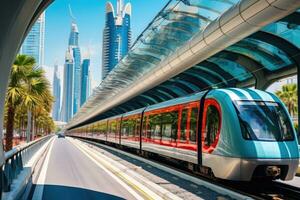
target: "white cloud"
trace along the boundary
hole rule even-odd
[[[86,46],[82,46],[80,47],[81,49],[82,56],[83,60],[84,58],[88,58],[101,57],[101,54],[98,53],[101,52],[101,45],[95,44],[90,44]]]

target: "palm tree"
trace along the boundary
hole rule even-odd
[[[10,77],[7,93],[6,98],[7,117],[6,124],[6,141],[5,150],[8,151],[12,149],[13,134],[14,128],[14,122],[16,107],[22,102],[22,98],[25,93],[24,82],[28,69],[35,65],[35,61],[34,58],[23,55],[18,55],[12,67]]]
[[[23,97],[23,104],[27,109],[27,129],[26,133],[27,137],[27,142],[29,142],[31,137],[34,139],[34,134],[30,134],[33,133],[32,128],[34,120],[31,120],[35,117],[31,115],[34,110],[34,108],[40,105],[47,107],[51,107],[47,110],[50,112],[52,104],[53,100],[53,98],[50,91],[50,85],[48,81],[45,77],[45,72],[41,69],[34,67],[30,70],[29,70],[26,76],[25,83],[26,91],[24,96]]]
[[[298,111],[297,105],[298,100],[297,89],[297,85],[295,84],[285,84],[287,85],[283,85],[281,91],[277,91],[276,94],[285,104],[287,106],[288,110],[292,117],[296,115]]]
[[[37,107],[43,107],[47,116],[47,123],[52,124],[49,114],[51,111],[53,101],[53,97],[50,91],[50,85],[48,81],[45,76],[45,73],[42,69],[35,67],[35,62],[34,58],[24,55],[18,55],[12,67],[11,75],[8,89],[7,93],[6,104],[6,144],[6,151],[12,149],[13,134],[15,122],[19,123],[19,128],[24,124],[24,120],[15,119],[16,112],[18,113],[18,117],[23,116],[27,116],[27,129],[26,134],[27,142],[29,142],[32,131],[32,127],[34,120],[32,115]]]

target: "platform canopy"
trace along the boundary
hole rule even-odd
[[[68,128],[72,128],[108,117],[126,112],[157,103],[212,88],[241,87],[255,87],[261,89],[265,89],[274,82],[280,79],[297,73],[297,68],[300,64],[300,11],[296,11],[285,17],[264,27],[260,30],[251,35],[246,37],[199,63],[144,92],[133,96],[115,107],[90,118],[86,117],[97,108],[100,107],[120,93],[130,89],[134,84],[142,82],[144,75],[159,67],[161,62],[174,53],[196,35],[204,31],[210,23],[215,22],[223,13],[238,5],[239,0],[171,0],[158,14],[136,41],[129,52],[108,76],[94,91],[92,95],[69,124]]]

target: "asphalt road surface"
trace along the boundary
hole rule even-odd
[[[44,183],[37,185],[36,190],[42,188],[41,192],[43,200],[82,200],[86,199],[90,200],[97,199],[107,199],[111,200],[130,199],[135,199],[128,190],[127,190],[119,183],[91,160],[69,141],[64,138],[54,138],[53,144],[48,161],[44,160],[49,163],[45,174]]]

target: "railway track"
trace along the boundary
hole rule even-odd
[[[259,199],[280,200],[299,200],[300,198],[300,188],[283,183],[275,181],[255,181],[247,183],[245,182],[235,182],[221,181],[217,181],[216,184],[219,184],[225,186],[223,187],[231,188],[235,191],[240,192],[251,197],[255,199]]]
[[[191,177],[197,178],[227,189],[241,194],[249,197],[253,199],[286,200],[300,200],[300,188],[276,181],[263,181],[243,182],[227,181],[216,179],[211,179],[192,172],[179,166],[174,165],[174,163],[162,162],[162,159],[150,158],[146,158],[151,162],[159,163],[161,165],[185,174]],[[125,152],[114,147],[107,146],[110,150],[114,150],[118,152],[118,153],[122,153],[128,155],[136,155],[131,153]],[[95,140],[92,140],[80,138],[80,140],[86,142],[90,144],[95,145]],[[102,145],[107,145],[100,142],[98,143]],[[105,146],[101,148],[106,148]],[[142,159],[146,159],[141,157],[140,157]]]

